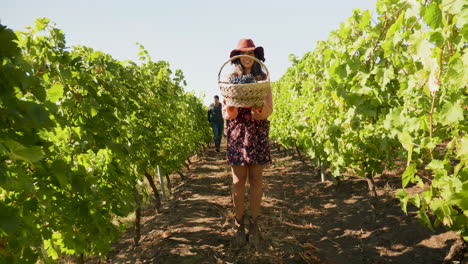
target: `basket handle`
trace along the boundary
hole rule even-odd
[[[228,63],[236,59],[243,57],[247,57],[252,59],[259,63],[263,68],[265,68],[267,76],[267,80],[270,81],[270,75],[268,69],[265,65],[265,64],[255,57],[253,56],[248,55],[244,55],[240,54],[242,55],[237,55],[232,57],[223,64],[220,69],[218,75],[218,84],[220,81],[220,77],[222,70],[225,66]]]

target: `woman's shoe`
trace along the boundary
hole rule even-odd
[[[240,222],[236,217],[235,219],[237,230],[232,239],[231,245],[235,248],[239,248],[247,244],[245,229],[244,222],[244,215],[240,220]]]
[[[248,240],[249,244],[256,248],[257,248],[261,245],[260,244],[262,237],[260,230],[258,226],[258,218],[254,220],[250,217],[249,226],[249,238]]]

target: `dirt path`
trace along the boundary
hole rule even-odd
[[[230,171],[225,161],[225,152],[217,153],[210,148],[204,155],[193,160],[189,177],[185,182],[178,186],[174,193],[175,198],[164,205],[163,212],[158,214],[152,209],[143,211],[141,243],[137,249],[133,249],[133,229],[129,229],[114,245],[107,258],[108,263],[265,263],[425,263],[441,263],[455,237],[454,232],[447,232],[441,229],[434,233],[420,225],[416,220],[414,210],[406,216],[401,210],[398,201],[393,198],[393,193],[400,184],[397,177],[377,178],[380,198],[377,205],[378,215],[372,213],[370,200],[367,194],[367,182],[357,179],[349,179],[343,182],[339,188],[331,182],[320,182],[316,172],[309,164],[285,155],[277,150],[273,150],[273,164],[265,169],[264,197],[260,227],[265,235],[264,244],[260,249],[255,250],[247,246],[239,250],[232,250],[229,246],[229,239],[233,235],[230,190]]]

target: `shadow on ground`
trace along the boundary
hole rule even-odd
[[[338,188],[331,182],[320,182],[316,171],[308,162],[287,156],[283,152],[273,149],[273,164],[265,170],[264,196],[261,220],[261,226],[264,236],[263,245],[257,250],[247,246],[239,250],[233,250],[228,243],[233,233],[230,191],[231,173],[225,161],[225,152],[218,153],[210,148],[204,154],[193,161],[187,180],[179,186],[173,194],[174,198],[164,204],[163,212],[158,214],[152,209],[144,210],[141,244],[137,248],[133,247],[133,229],[129,228],[113,246],[106,259],[108,263],[277,263],[373,263],[441,263],[456,237],[455,233],[439,229],[434,233],[420,225],[415,217],[415,208],[410,208],[408,215],[403,214],[399,206],[399,201],[393,198],[396,187],[389,186],[388,182],[399,182],[396,175],[377,179],[380,197],[376,203],[376,211],[372,209],[371,199],[367,194],[367,183],[359,179],[347,179]]]

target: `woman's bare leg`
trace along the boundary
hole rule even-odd
[[[245,189],[245,185],[247,177],[248,171],[247,166],[232,166],[232,174],[233,180],[232,189],[233,199],[235,214],[237,220],[241,220],[244,214]]]
[[[248,167],[248,175],[250,187],[250,199],[249,197],[250,205],[250,211],[252,219],[256,220],[259,215],[263,191],[262,192],[263,175],[263,171],[264,165],[254,164],[249,166]]]

